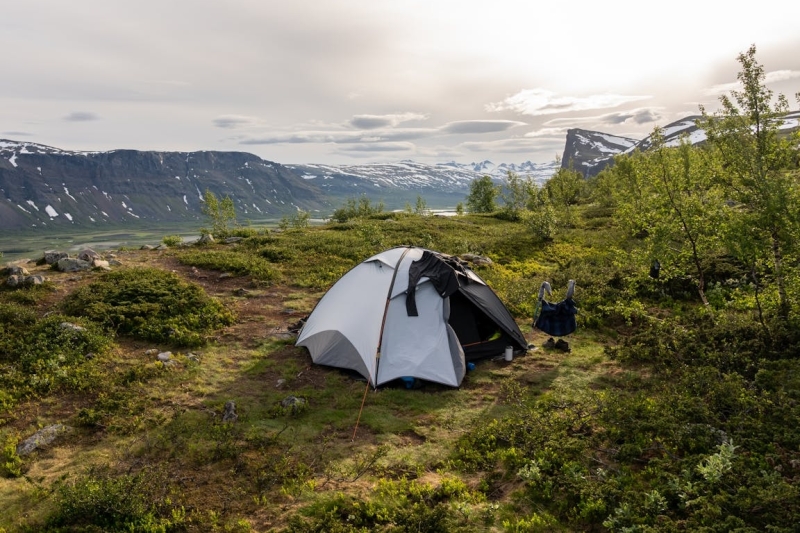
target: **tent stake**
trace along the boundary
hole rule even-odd
[[[369,380],[367,380],[367,384],[365,390],[358,416],[351,441],[352,443],[355,439],[357,430],[360,420],[361,415],[363,411],[368,390],[370,385]]]

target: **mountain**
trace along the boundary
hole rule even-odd
[[[345,198],[364,194],[373,199],[383,201],[388,208],[402,208],[407,201],[413,203],[419,194],[430,204],[452,206],[462,201],[469,192],[469,185],[475,179],[487,174],[499,182],[505,178],[509,171],[530,178],[539,183],[546,181],[559,168],[557,163],[536,164],[529,161],[519,164],[495,164],[489,161],[467,164],[453,162],[431,165],[406,160],[398,163],[386,164],[332,165],[309,164],[308,165],[286,165],[309,182],[314,184],[330,198]]]
[[[572,164],[575,169],[580,171],[587,177],[594,176],[613,162],[613,157],[619,154],[632,152],[636,150],[644,151],[652,148],[652,139],[649,135],[640,141],[599,132],[579,129],[570,129],[568,132],[561,166],[566,169]],[[697,127],[696,122],[702,116],[696,115],[683,118],[661,128],[665,146],[678,146],[682,139],[686,138],[691,144],[703,144],[706,139],[705,131]],[[794,131],[800,127],[800,111],[794,111],[784,116],[778,130],[787,132]]]
[[[499,181],[511,171],[542,182],[555,172],[557,164],[494,164],[488,161],[471,164],[452,163],[429,165],[408,161],[392,164],[338,165],[281,165],[248,153],[207,151],[187,152],[169,152],[122,150],[103,152],[69,151],[30,142],[0,140],[0,228],[9,229],[72,226],[90,227],[113,224],[195,222],[200,226],[205,218],[201,210],[204,192],[209,190],[219,197],[231,196],[240,220],[273,220],[301,209],[326,214],[349,198],[365,195],[375,201],[383,201],[388,209],[401,208],[421,195],[430,207],[452,207],[466,198],[471,181],[487,173]]]
[[[615,155],[629,151],[639,142],[635,139],[617,136],[600,132],[575,128],[568,130],[564,151],[561,163],[562,168],[567,168],[571,166],[588,177],[594,175],[610,163]]]
[[[326,199],[285,166],[263,160],[251,154],[240,152],[165,152],[122,150],[106,152],[74,152],[33,143],[0,140],[0,225],[6,228],[36,227],[69,224],[88,226],[106,223],[129,223],[135,221],[170,222],[202,219],[201,206],[203,193],[208,189],[220,197],[230,195],[243,218],[268,218],[299,208],[311,210],[329,207]]]

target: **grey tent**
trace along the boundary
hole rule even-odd
[[[361,374],[375,387],[399,378],[412,377],[457,387],[464,377],[467,362],[502,353],[506,346],[512,346],[515,352],[527,350],[527,342],[507,309],[481,278],[456,258],[417,247],[397,247],[370,257],[345,274],[321,299],[303,326],[295,345],[307,347],[315,363],[353,370]]]

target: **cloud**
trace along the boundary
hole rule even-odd
[[[241,140],[240,144],[250,145],[273,144],[336,143],[358,142],[362,135],[360,132],[338,132],[316,131],[303,131],[298,132],[257,137],[252,137]]]
[[[562,96],[545,89],[524,89],[516,94],[506,98],[502,101],[488,104],[485,107],[488,112],[512,111],[522,114],[534,116],[617,107],[626,103],[652,98],[649,96],[606,94],[592,95],[584,97]]]
[[[89,112],[73,112],[63,118],[64,121],[73,122],[83,122],[90,121],[99,120],[99,116],[93,113]]]
[[[800,78],[800,71],[794,70],[779,70],[766,73],[764,79],[765,84],[775,83],[788,80]],[[715,85],[705,90],[703,94],[710,96],[717,96],[730,93],[732,91],[741,91],[743,88],[741,82],[737,80],[738,81]]]
[[[439,128],[443,133],[454,134],[474,134],[491,133],[505,131],[511,128],[528,125],[523,122],[504,120],[465,120],[450,122]]]
[[[361,144],[343,147],[338,151],[343,152],[404,152],[413,151],[415,147],[414,143],[400,142],[380,142],[382,143]]]
[[[563,138],[566,134],[566,128],[541,128],[541,129],[529,132],[523,135],[526,138],[551,137],[559,137]]]
[[[353,118],[349,123],[361,125],[363,129],[359,131],[347,130],[321,129],[243,137],[237,142],[246,145],[291,144],[357,144],[362,145],[381,144],[389,147],[391,142],[398,146],[402,142],[429,138],[446,135],[482,134],[500,132],[516,127],[528,125],[524,122],[505,120],[468,120],[451,122],[435,128],[399,128],[389,127],[393,121],[398,124],[404,120],[414,120],[428,117],[416,114],[405,114],[401,115],[360,115]]]
[[[563,137],[553,138],[526,138],[516,137],[514,138],[483,142],[469,142],[461,143],[459,146],[472,152],[509,153],[525,153],[563,151],[564,142]]]
[[[218,128],[229,129],[252,125],[257,123],[259,120],[253,117],[238,115],[221,115],[212,121],[214,126]]]
[[[638,108],[632,110],[616,112],[593,116],[583,117],[560,118],[552,119],[544,123],[544,126],[557,127],[565,127],[591,124],[616,125],[628,123],[645,124],[659,121],[664,118],[656,108]]]
[[[373,115],[366,114],[353,116],[349,122],[351,126],[361,129],[373,129],[385,127],[394,127],[401,123],[414,120],[427,120],[428,115],[407,112],[399,114]]]
[[[28,132],[20,131],[7,131],[3,132],[3,135],[15,136],[19,137],[24,136],[32,136],[33,134]]]

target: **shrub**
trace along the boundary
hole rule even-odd
[[[63,485],[58,489],[55,500],[55,509],[46,521],[45,531],[108,531],[165,532],[182,530],[186,520],[185,513],[182,508],[172,504],[170,488],[163,474],[153,470],[143,470],[134,474],[116,475],[107,468],[94,468],[76,479]]]
[[[167,246],[172,247],[179,246],[183,242],[180,235],[169,235],[162,238],[162,243]]]
[[[383,212],[384,206],[382,202],[373,205],[368,197],[363,196],[358,199],[350,198],[346,201],[345,205],[335,210],[330,220],[334,222],[344,223],[352,219],[369,217]]]
[[[178,258],[182,264],[221,271],[239,275],[249,275],[256,280],[266,282],[274,281],[279,277],[279,273],[270,262],[260,255],[243,250],[212,250],[198,251],[194,250],[181,253]]]
[[[22,460],[17,453],[18,438],[13,435],[8,433],[4,434],[0,434],[0,476],[5,477],[18,477],[22,475]]]
[[[183,280],[174,273],[148,268],[135,268],[105,274],[98,280],[70,294],[61,305],[65,312],[74,316],[83,316],[115,332],[155,342],[163,342],[181,346],[197,346],[205,343],[207,334],[215,329],[234,323],[233,313],[216,300],[207,296],[201,287]]]

